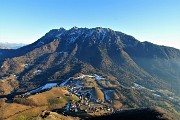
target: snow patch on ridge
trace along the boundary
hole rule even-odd
[[[99,81],[106,79],[101,76],[99,76],[95,74],[95,78],[98,82]]]
[[[69,78],[59,85],[59,86],[63,86],[69,82],[69,80],[70,80],[74,77],[71,77]]]
[[[72,29],[74,30],[72,31],[67,35],[69,36],[67,40],[69,43],[74,43],[83,33],[84,32],[80,29],[74,29],[76,30]]]
[[[42,89],[42,90],[47,89],[49,89],[57,85],[57,83],[49,83],[45,85],[44,85]]]
[[[45,85],[40,87],[36,89],[26,93],[27,94],[32,94],[43,91],[44,90],[51,89],[53,87],[57,86],[57,83],[49,83],[45,84]]]
[[[134,83],[134,86],[138,88],[146,89],[146,88],[136,83]]]

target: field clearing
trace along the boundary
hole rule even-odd
[[[51,110],[64,107],[69,100],[71,100],[78,101],[79,99],[78,97],[72,94],[71,96],[70,93],[62,87],[55,87],[48,91],[33,95],[30,96],[26,98],[15,98],[18,99],[23,99],[28,101],[32,101],[35,106],[29,105],[24,105],[20,103],[7,103],[1,107],[0,108],[0,113],[1,119],[14,120],[35,120],[39,114],[42,110]],[[24,101],[23,102],[24,104]]]
[[[31,106],[27,106],[15,103],[7,103],[7,104],[0,108],[0,118],[3,119],[7,118],[14,115],[22,112],[32,108]]]

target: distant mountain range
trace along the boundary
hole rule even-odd
[[[26,45],[27,44],[19,43],[12,43],[4,42],[0,42],[0,49],[16,49]]]
[[[1,46],[0,45],[0,49],[9,49],[7,47]]]
[[[40,88],[49,83],[62,83],[67,79],[71,77],[79,76],[79,74],[92,75],[98,74],[107,80],[92,82],[93,88],[100,96],[104,96],[107,90],[114,91],[114,99],[117,94],[117,100],[128,107],[138,108],[144,106],[148,107],[157,104],[167,110],[168,106],[179,114],[180,108],[180,73],[179,75],[180,67],[180,50],[171,47],[161,46],[147,42],[141,42],[129,35],[107,28],[103,28],[99,27],[90,29],[73,27],[67,31],[63,28],[51,30],[35,42],[17,49],[0,49],[0,76],[3,81],[9,81],[7,82],[2,82],[10,89],[8,91],[0,85],[0,94],[2,95],[23,93]],[[67,84],[71,87],[71,82]],[[80,84],[75,82],[74,84]],[[102,97],[103,101],[104,97]]]

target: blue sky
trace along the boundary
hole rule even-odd
[[[67,29],[72,28],[73,26],[93,28],[94,27],[107,27],[115,30],[120,31],[133,36],[141,41],[149,41],[157,44],[164,45],[172,46],[180,49],[180,0],[0,0],[0,42],[25,43],[31,43],[35,41],[41,37],[51,29],[63,27]]]

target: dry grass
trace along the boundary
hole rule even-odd
[[[103,101],[105,100],[104,95],[104,93],[102,92],[100,88],[96,87],[94,87],[95,94],[97,99],[99,99]]]
[[[94,87],[98,86],[98,85],[94,79],[92,78],[85,78],[85,87],[91,88]]]
[[[79,120],[79,118],[75,117],[65,116],[58,114],[55,112],[50,112],[50,115],[45,118],[40,117],[40,115],[35,119],[37,120]]]
[[[122,104],[121,102],[117,100],[113,100],[113,106],[118,109],[121,109],[123,105]]]
[[[13,103],[7,103],[7,104],[0,108],[0,115],[2,119],[4,119],[14,115],[18,113],[22,113],[21,112],[29,109],[32,108],[32,107],[19,104]]]
[[[74,95],[70,96],[66,96],[65,94],[69,94],[70,93],[66,90],[62,88],[56,87],[57,88],[53,88],[49,91],[48,91],[34,95],[33,95],[27,98],[33,100],[35,104],[37,104],[39,106],[49,105],[58,104],[66,104],[68,100],[79,100],[79,98],[78,97]]]
[[[11,75],[12,76],[5,78],[7,79],[1,80],[0,81],[0,95],[5,95],[10,94],[17,86],[18,88],[18,84],[19,84],[17,80],[16,81],[15,76]]]
[[[0,116],[2,119],[7,118],[9,119],[7,120],[36,120],[36,118],[41,111],[46,109],[47,110],[51,110],[64,107],[66,103],[70,100],[73,100],[78,101],[79,99],[78,97],[74,95],[68,96],[64,95],[70,93],[62,87],[55,87],[57,88],[52,88],[51,90],[41,93],[34,95],[32,95],[25,99],[30,99],[38,106],[28,106],[20,104],[14,103],[7,103],[0,108]],[[19,99],[21,99],[20,97]]]
[[[8,120],[36,120],[37,117],[39,113],[43,110],[47,109],[49,107],[45,106],[41,106],[43,107],[35,107],[27,110],[20,113],[18,113],[8,118]]]

